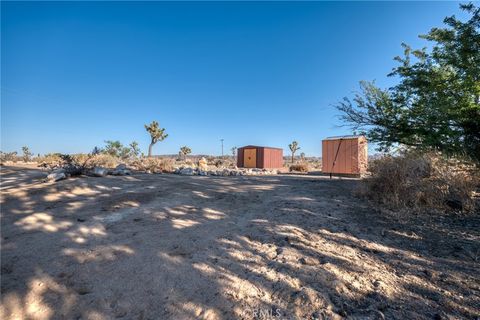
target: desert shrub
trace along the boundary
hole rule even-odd
[[[119,159],[116,157],[109,154],[97,154],[93,156],[92,156],[90,160],[86,163],[86,167],[94,167],[96,166],[108,168],[115,168],[119,163]],[[80,161],[85,159],[85,156],[89,156],[87,155],[82,154],[80,158],[81,158]]]
[[[25,162],[30,162],[31,160],[32,155],[33,155],[29,148],[27,146],[23,146],[22,149],[22,160]]]
[[[0,162],[3,163],[8,161],[11,162],[17,162],[18,160],[17,152],[1,152],[0,150]]]
[[[227,158],[212,158],[214,159],[207,158],[208,164],[208,165],[212,165],[218,168],[233,168],[236,166],[236,162],[231,159]]]
[[[43,156],[42,156],[37,159],[38,166],[43,167],[45,167],[51,169],[60,167],[64,165],[65,163],[65,155],[63,155],[59,153],[50,153]]]
[[[87,166],[89,162],[89,160],[94,156],[87,154],[81,153],[79,154],[74,154],[70,156],[70,157],[72,164],[79,166],[83,166],[83,165]]]
[[[174,168],[173,169],[174,163],[174,159],[166,158],[160,158],[149,157],[137,159],[131,162],[131,166],[135,168],[140,171],[147,171],[153,173],[173,172]]]
[[[365,179],[358,193],[378,202],[394,208],[405,207],[419,209],[437,209],[445,211],[457,211],[470,212],[476,210],[478,204],[473,195],[479,186],[478,168],[473,164],[463,160],[448,158],[436,153],[427,153],[407,152],[397,156],[386,156],[371,162],[369,170],[371,175]]]
[[[290,165],[289,170],[290,172],[294,171],[301,172],[308,172],[309,170],[308,164],[306,163],[297,163],[299,164],[294,164]]]

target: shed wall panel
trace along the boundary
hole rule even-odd
[[[351,174],[359,174],[364,173],[367,169],[367,158],[368,156],[367,151],[368,147],[366,139],[363,137],[356,137],[354,138],[346,138],[332,139],[332,138],[322,141],[322,171],[326,173]]]
[[[243,161],[244,159],[244,148],[238,148],[237,151],[237,166],[239,167],[243,167],[244,165]]]
[[[283,150],[276,148],[261,147],[255,146],[246,146],[244,147],[238,148],[237,161],[237,167],[245,167],[245,163],[244,159],[245,149],[256,149],[256,168],[281,168],[283,165]]]

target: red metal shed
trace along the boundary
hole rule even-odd
[[[237,161],[237,166],[247,168],[279,168],[283,167],[283,149],[279,148],[256,146],[250,145],[238,148]]]
[[[322,141],[322,172],[332,174],[348,174],[359,175],[366,172],[368,163],[367,158],[368,156],[367,151],[368,147],[366,138],[363,136],[358,136],[353,135],[349,136],[329,137]]]

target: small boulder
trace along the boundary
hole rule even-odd
[[[66,179],[66,174],[63,172],[53,172],[49,174],[46,179],[50,181],[57,181],[61,180]]]
[[[120,164],[114,169],[117,170],[127,170],[127,166],[124,164]]]
[[[184,167],[186,168],[183,168],[178,172],[182,175],[193,175],[195,174],[195,170],[193,168],[189,167]]]
[[[66,170],[63,168],[58,168],[56,169],[55,169],[51,172],[52,174],[55,173],[55,174],[66,173]]]
[[[104,177],[108,174],[108,170],[106,168],[100,167],[94,167],[92,171],[92,175],[96,177]]]
[[[110,173],[113,175],[120,176],[129,175],[131,174],[130,170],[128,170],[125,164],[120,164]]]
[[[208,164],[207,160],[203,157],[198,161],[198,168],[201,170],[207,170],[208,168]]]

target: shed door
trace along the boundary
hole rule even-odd
[[[244,167],[249,168],[255,168],[256,166],[256,149],[244,149]]]

